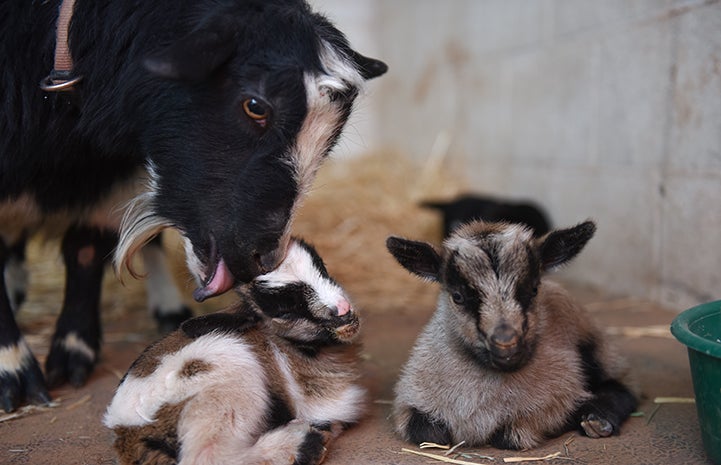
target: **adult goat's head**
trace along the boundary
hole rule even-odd
[[[177,227],[185,238],[188,266],[201,283],[194,295],[198,301],[227,291],[238,281],[245,282],[276,267],[285,254],[289,236],[289,226],[302,197],[311,184],[317,170],[339,136],[365,80],[384,74],[386,65],[352,51],[343,35],[322,16],[312,13],[305,2],[278,2],[267,0],[216,3],[213,11],[205,14],[181,38],[164,43],[142,63],[147,83],[145,108],[146,122],[142,138],[149,165],[150,187],[127,213],[115,261],[127,263],[133,251],[162,227]]]

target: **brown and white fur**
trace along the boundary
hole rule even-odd
[[[387,248],[406,269],[426,279],[439,282],[442,286],[436,311],[418,339],[396,385],[393,414],[396,430],[404,439],[413,442],[456,443],[462,441],[471,446],[489,445],[506,449],[527,449],[538,445],[545,439],[575,428],[593,438],[617,434],[622,423],[636,409],[637,399],[625,382],[628,371],[586,313],[561,286],[541,277],[544,272],[569,261],[582,249],[595,232],[595,224],[589,221],[567,229],[556,230],[535,239],[531,230],[522,225],[471,222],[455,231],[438,250],[430,244],[392,237],[387,240]]]
[[[307,465],[323,461],[328,443],[348,425],[357,422],[364,412],[366,392],[359,384],[359,344],[354,342],[359,330],[359,318],[343,291],[328,274],[322,261],[313,248],[300,240],[293,239],[286,257],[279,267],[238,289],[241,299],[236,308],[187,320],[180,329],[147,348],[133,364],[120,384],[104,418],[104,423],[116,433],[115,447],[122,464],[286,464]]]

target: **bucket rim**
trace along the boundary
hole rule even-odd
[[[715,313],[721,314],[721,299],[715,301],[707,302],[690,308],[684,311],[675,317],[671,324],[670,330],[674,337],[689,348],[716,358],[721,358],[721,344],[702,337],[690,330],[689,326],[699,320],[711,316]]]

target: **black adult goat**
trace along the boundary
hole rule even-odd
[[[293,214],[318,167],[338,137],[365,79],[381,75],[387,68],[382,62],[361,56],[350,48],[343,34],[301,0],[166,0],[144,1],[76,0],[67,36],[74,74],[83,78],[70,93],[44,93],[37,84],[52,69],[60,0],[0,2],[0,94],[4,96],[0,116],[0,264],[3,268],[12,245],[28,230],[32,232],[59,219],[63,233],[62,249],[67,271],[66,296],[45,367],[49,383],[84,383],[97,357],[100,335],[98,305],[103,265],[117,243],[116,263],[127,264],[135,251],[166,226],[177,228],[186,241],[187,263],[201,284],[194,294],[197,301],[225,292],[238,281],[245,282],[275,267],[285,253]],[[4,282],[4,273],[0,273],[0,407],[10,412],[25,400],[37,403],[49,400],[42,374],[14,320]],[[129,208],[120,209],[129,198],[135,198]]]

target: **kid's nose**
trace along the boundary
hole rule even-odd
[[[347,314],[351,311],[351,307],[350,303],[346,300],[344,299],[340,299],[337,304],[336,306],[337,310],[337,316],[342,316]]]

